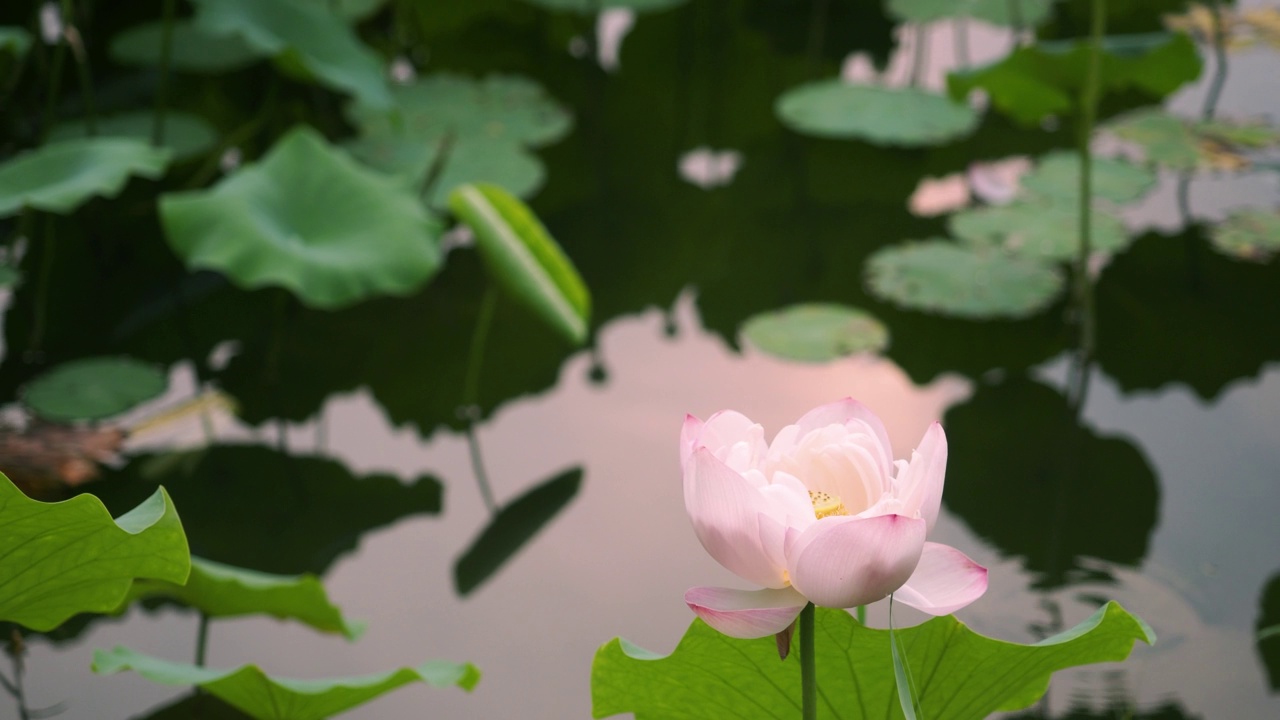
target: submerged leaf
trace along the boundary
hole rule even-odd
[[[785,359],[806,362],[825,362],[862,352],[879,352],[887,346],[889,335],[885,325],[869,313],[856,308],[832,304],[813,303],[796,305],[759,314],[748,319],[742,326],[741,333],[746,340],[768,354]]]
[[[809,83],[786,91],[776,102],[775,111],[785,126],[803,134],[828,138],[863,140],[874,144],[912,147],[938,144],[968,135],[978,125],[978,114],[970,107],[941,95],[911,88],[896,89],[848,84],[837,78]]]
[[[212,148],[217,138],[216,132],[205,119],[197,115],[169,110],[165,117],[163,146],[171,150],[175,161],[184,160],[203,153]],[[129,138],[149,142],[152,136],[154,115],[151,111],[139,111],[95,119],[96,136]],[[49,141],[90,136],[87,123],[84,118],[60,123],[49,129]]]
[[[556,516],[576,495],[580,487],[583,474],[582,468],[578,467],[559,474],[537,486],[499,510],[490,522],[461,557],[456,561],[454,569],[454,583],[458,594],[467,595],[487,580]]]
[[[747,641],[728,638],[696,619],[672,654],[662,657],[617,638],[597,650],[592,669],[593,718],[634,713],[636,720],[699,720],[710,717],[796,717],[800,711],[800,666],[796,661],[779,662],[773,637]],[[931,720],[966,720],[1030,706],[1043,695],[1053,672],[1069,667],[1125,659],[1136,641],[1155,642],[1151,628],[1113,602],[1074,628],[1033,645],[1022,645],[979,636],[952,616],[936,617],[919,626],[893,631],[901,643],[910,673],[917,681],[922,716]],[[865,628],[843,610],[817,608],[815,642],[817,682],[825,702],[850,708],[851,715],[865,720],[902,717],[897,699],[889,631]]]
[[[124,647],[117,647],[110,651],[98,650],[94,652],[93,669],[95,673],[107,675],[131,669],[150,681],[165,685],[195,685],[245,712],[258,720],[322,720],[355,707],[409,683],[423,682],[435,687],[457,686],[470,692],[479,680],[479,671],[469,663],[460,664],[442,661],[434,661],[379,674],[321,680],[299,680],[271,677],[254,665],[245,665],[232,670],[219,670],[172,662],[142,654]]]
[[[134,509],[114,520],[98,498],[85,494],[60,503],[43,503],[26,497],[6,476],[0,474],[0,568],[0,621],[12,621],[36,631],[50,631],[74,615],[89,612],[110,612],[120,604],[135,578],[147,578],[176,583],[185,582],[190,566],[190,557],[182,525],[166,491],[161,487]]]
[[[138,140],[115,138],[87,138],[53,142],[0,163],[0,217],[16,214],[25,207],[66,215],[93,196],[114,197],[122,190],[131,174],[155,180],[162,176],[169,162],[170,152]]]
[[[38,416],[54,421],[97,420],[117,415],[163,393],[168,384],[166,373],[156,366],[126,357],[102,357],[76,360],[59,365],[29,382],[21,392],[23,403]]]
[[[222,74],[242,69],[267,58],[269,54],[251,46],[238,36],[210,33],[192,20],[176,20],[172,27],[170,66],[177,71],[201,74]],[[109,51],[112,60],[123,65],[146,66],[159,66],[161,62],[164,24],[157,21],[133,27],[114,36],[111,41]]]
[[[258,164],[243,167],[210,190],[162,195],[159,212],[170,244],[192,269],[217,269],[246,290],[266,286],[284,286],[309,305],[329,310],[349,306],[375,295],[407,295],[417,290],[436,273],[441,262],[437,223],[403,184],[363,168],[310,128],[300,127],[286,134]]]
[[[1232,213],[1227,219],[1212,228],[1210,237],[1214,248],[1225,254],[1236,258],[1258,262],[1266,262],[1280,250],[1280,210],[1247,209]]]

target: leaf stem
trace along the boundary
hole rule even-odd
[[[82,98],[85,108],[85,122],[88,136],[94,136],[98,133],[96,123],[97,115],[91,76],[87,55],[82,38],[77,27],[72,23],[73,13],[73,8],[71,0],[62,0],[61,4],[64,27],[64,41],[71,49],[75,59]]]
[[[811,601],[803,609],[799,617],[800,649],[802,701],[802,720],[817,720],[817,692],[814,643],[815,637],[815,606]]]
[[[176,9],[176,0],[164,0],[163,7],[159,75],[156,92],[154,116],[151,141],[153,146],[159,146],[163,145],[167,94],[172,54],[174,20]]]
[[[49,299],[49,287],[51,280],[56,245],[54,243],[54,217],[46,214],[44,240],[41,244],[39,278],[36,293],[34,313],[31,332],[28,342],[28,351],[36,354],[42,349]]]
[[[17,704],[20,720],[30,720],[29,711],[25,704],[25,694],[23,686],[23,674],[24,670],[22,657],[25,651],[25,647],[20,631],[14,627],[6,651],[11,657],[13,668],[13,681],[4,683],[7,689],[13,696]]]
[[[1208,5],[1212,21],[1212,32],[1211,41],[1214,57],[1215,69],[1202,108],[1202,120],[1209,121],[1214,118],[1217,105],[1227,78],[1228,68],[1226,45],[1226,30],[1222,15],[1220,0],[1209,0]]]
[[[464,383],[463,405],[461,409],[466,423],[466,434],[472,466],[485,505],[491,513],[496,513],[498,508],[484,468],[478,438],[474,428],[481,412],[478,405],[481,371],[484,358],[485,348],[497,302],[497,288],[489,284],[481,301],[472,337]]]
[[[928,23],[921,23],[915,26],[913,45],[913,55],[912,66],[909,83],[912,88],[919,87],[924,80],[925,71],[928,60],[927,50],[928,32]]]
[[[1093,288],[1089,273],[1088,262],[1091,251],[1092,219],[1092,159],[1090,143],[1097,112],[1101,61],[1101,46],[1106,20],[1104,0],[1091,0],[1091,13],[1090,51],[1085,82],[1080,98],[1081,110],[1078,144],[1080,164],[1079,193],[1079,248],[1075,270],[1077,310],[1079,314],[1079,360],[1082,372],[1086,372],[1094,352],[1095,337]],[[1077,403],[1082,404],[1084,388],[1088,385],[1082,380],[1078,385]]]
[[[202,612],[199,615],[199,621],[197,633],[195,653],[195,665],[199,667],[204,667],[206,662],[208,633],[210,618],[206,613]]]

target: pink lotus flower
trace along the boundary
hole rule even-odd
[[[686,592],[685,601],[698,616],[722,633],[739,638],[763,637],[786,630],[809,601],[824,607],[847,608],[868,604],[888,596],[936,616],[952,613],[980,597],[987,588],[987,570],[950,546],[925,541],[939,513],[948,447],[940,424],[932,424],[909,460],[894,461],[884,425],[868,408],[850,398],[813,409],[766,444],[762,427],[736,411],[721,411],[704,422],[688,415],[682,432],[681,451],[686,507],[699,540],[714,560],[761,590],[697,587]]]

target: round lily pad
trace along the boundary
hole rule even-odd
[[[888,9],[891,14],[907,22],[923,23],[946,19],[967,17],[981,20],[993,25],[1031,27],[1038,25],[1047,17],[1054,0],[889,0]]]
[[[1022,187],[1033,194],[1052,199],[1062,204],[1071,205],[1078,203],[1081,166],[1079,155],[1065,150],[1046,154],[1021,181]],[[1094,156],[1091,162],[1091,193],[1094,197],[1120,203],[1136,200],[1150,190],[1155,185],[1156,177],[1149,169],[1121,160]]]
[[[972,208],[952,215],[949,222],[950,233],[975,246],[995,246],[1024,257],[1061,261],[1074,259],[1079,253],[1079,209],[1074,204],[1042,198],[1020,199],[1008,205]],[[1091,251],[1117,251],[1127,246],[1132,240],[1120,219],[1103,209],[1094,207],[1091,216],[1092,231],[1090,241]]]
[[[1260,262],[1264,262],[1280,251],[1280,211],[1256,209],[1249,209],[1234,213],[1211,230],[1211,240],[1214,247],[1221,252],[1236,258]]]
[[[269,56],[252,47],[236,35],[220,35],[209,33],[190,20],[178,20],[173,25],[170,64],[175,70],[197,74],[220,74],[242,69]],[[109,54],[115,62],[126,65],[143,66],[159,66],[161,58],[163,23],[153,22],[131,28],[116,35],[110,43]]]
[[[869,258],[866,265],[868,287],[876,296],[906,308],[973,319],[1026,317],[1043,309],[1062,291],[1063,278],[1056,269],[1041,262],[1011,255],[996,248],[959,245],[946,240],[935,239],[882,248]]]
[[[879,352],[888,345],[888,329],[877,319],[864,310],[835,304],[814,303],[796,305],[756,315],[746,320],[742,327],[742,336],[763,352],[783,359],[817,363],[826,362],[862,352]]]
[[[553,11],[563,11],[584,14],[594,14],[606,9],[623,8],[638,12],[649,12],[669,9],[682,4],[688,0],[525,0],[531,4]]]
[[[132,174],[154,179],[162,176],[169,162],[170,152],[133,139],[96,137],[52,142],[0,164],[0,217],[11,215],[28,206],[40,210],[62,214],[68,213],[93,196],[113,197],[121,191]]]
[[[1106,129],[1118,137],[1138,146],[1147,161],[1178,170],[1190,170],[1201,168],[1224,170],[1237,170],[1248,166],[1250,162],[1244,153],[1251,150],[1280,144],[1280,128],[1257,122],[1243,123],[1219,120],[1205,122],[1193,121],[1174,116],[1162,110],[1142,110],[1127,114],[1108,123]]]
[[[189,267],[220,270],[240,287],[284,286],[310,306],[325,309],[347,307],[375,294],[406,295],[418,290],[440,267],[439,224],[401,181],[365,169],[310,128],[299,126],[282,138],[259,163],[245,166],[210,190],[162,195],[159,208],[167,239]]]
[[[168,111],[164,121],[164,147],[171,149],[175,160],[184,160],[201,154],[212,148],[217,139],[217,133],[202,117],[188,113]],[[154,115],[148,111],[140,111],[96,119],[96,135],[102,137],[123,137],[149,142],[152,134]],[[58,124],[49,130],[49,140],[55,140],[88,137],[88,125],[83,119]]]
[[[26,385],[21,394],[23,403],[35,414],[48,420],[63,422],[82,420],[97,420],[117,415],[159,395],[167,389],[167,377],[160,368],[126,357],[99,357],[66,362],[39,376]]]
[[[774,109],[784,125],[800,133],[819,137],[862,140],[875,144],[913,147],[938,144],[965,136],[976,128],[980,117],[972,108],[941,95],[910,88],[895,89],[843,83],[839,78],[805,84],[787,91],[777,101]]]

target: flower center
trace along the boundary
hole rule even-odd
[[[821,519],[829,516],[838,515],[848,515],[842,502],[839,497],[820,491],[808,491],[815,513],[817,519]]]

